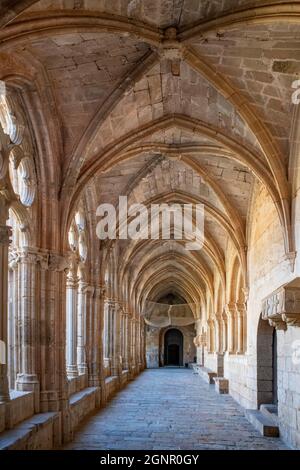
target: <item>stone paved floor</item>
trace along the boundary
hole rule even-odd
[[[112,399],[108,405],[86,421],[75,435],[75,440],[64,449],[96,449],[100,450],[117,449],[151,450],[168,449],[186,450],[199,449],[283,449],[287,448],[280,439],[270,438],[263,438],[244,417],[243,411],[235,401],[228,395],[218,395],[212,386],[207,385],[198,375],[194,375],[191,370],[166,368],[145,371]]]

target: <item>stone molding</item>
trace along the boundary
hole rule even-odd
[[[11,241],[10,238],[12,235],[12,231],[11,227],[4,225],[0,225],[0,244],[7,245],[9,245]]]
[[[262,301],[262,318],[268,321],[271,326],[278,330],[286,330],[288,326],[300,326],[300,278],[296,278],[291,282],[280,287]]]

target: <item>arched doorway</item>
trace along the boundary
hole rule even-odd
[[[270,325],[267,321],[260,318],[258,327],[257,346],[257,405],[259,408],[261,404],[272,404],[277,405],[277,387],[278,389],[277,380],[277,335],[276,329]]]
[[[183,337],[182,332],[177,329],[173,328],[168,330],[165,334],[164,341],[164,365],[175,366],[183,366]]]

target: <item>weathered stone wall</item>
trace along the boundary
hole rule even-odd
[[[156,328],[148,326],[146,330],[146,354],[147,368],[156,368],[163,364],[164,360],[164,336],[169,328]],[[183,365],[194,362],[196,355],[196,348],[193,341],[195,336],[195,330],[194,325],[190,325],[178,328],[177,328],[183,335]]]
[[[257,368],[257,339],[262,299],[296,276],[291,270],[289,261],[285,258],[281,230],[275,207],[263,186],[258,185],[254,193],[249,238],[248,266],[249,274],[249,297],[247,307],[248,348],[246,354],[241,356],[225,354],[224,363],[224,376],[229,380],[230,394],[242,405],[247,408],[256,408],[258,391]],[[280,422],[280,427],[283,438],[294,446],[299,446],[300,422],[299,418],[300,388],[300,365],[292,363],[293,342],[300,339],[300,329],[295,327],[290,327],[285,331],[277,331],[278,381],[278,410]],[[261,364],[265,358],[261,357]],[[259,354],[265,354],[261,350]]]

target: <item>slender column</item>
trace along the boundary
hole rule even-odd
[[[132,340],[132,336],[131,332],[132,326],[132,320],[131,315],[132,314],[128,313],[127,318],[127,363],[129,372],[131,373],[132,367],[132,343],[131,345]]]
[[[116,302],[112,308],[114,309],[114,317],[113,328],[114,332],[113,339],[113,346],[112,369],[112,375],[117,376],[121,376],[121,353],[120,349],[121,339],[121,331],[120,327],[121,325],[120,321],[121,313],[121,309],[118,303]]]
[[[123,331],[124,338],[123,339],[123,368],[124,370],[128,370],[129,366],[129,363],[128,358],[129,360],[128,351],[128,333],[129,335],[128,326],[128,314],[126,311],[123,316],[123,322],[124,326]]]
[[[244,341],[245,335],[245,309],[244,304],[241,303],[236,305],[236,309],[237,329],[237,354],[243,354],[245,350],[245,345]]]
[[[223,352],[222,330],[221,317],[219,314],[216,314],[214,322],[215,326],[215,338],[216,336],[215,346],[216,352],[221,353]]]
[[[17,250],[9,250],[9,277],[8,281],[9,283],[8,292],[9,296],[8,301],[8,317],[9,321],[8,338],[8,345],[9,349],[8,360],[8,367],[9,385],[10,389],[14,389],[17,373],[20,367],[19,352],[20,348],[18,346],[20,342],[18,324],[18,305],[16,301],[18,298],[18,262],[19,256]]]
[[[101,382],[104,378],[101,370],[103,350],[102,344],[103,326],[102,316],[103,308],[103,299],[104,289],[98,286],[96,287],[89,286],[88,290],[88,294],[90,298],[90,306],[88,312],[88,336],[87,340],[88,348],[88,382],[89,386],[101,386],[102,388]]]
[[[221,318],[222,318],[221,322],[222,326],[223,346],[223,350],[224,352],[227,351],[228,347],[228,340],[227,323],[227,316],[225,311],[223,311],[222,314]]]
[[[227,304],[225,308],[227,317],[228,327],[228,352],[233,355],[236,351],[236,346],[235,348],[236,343],[235,332],[236,331],[235,324],[235,304],[232,302]]]
[[[141,366],[142,370],[145,369],[146,365],[145,350],[145,345],[144,341],[145,337],[145,326],[144,319],[140,317],[140,354]]]
[[[78,292],[78,312],[77,316],[78,320],[77,331],[77,360],[78,370],[79,374],[85,374],[87,371],[86,346],[86,338],[87,304],[88,290],[89,286],[83,279],[79,279]]]
[[[104,365],[107,366],[109,365],[109,339],[110,341],[109,332],[109,304],[107,299],[105,299],[104,302],[104,321],[103,336],[102,334],[103,339],[104,361]]]
[[[135,325],[135,319],[133,316],[131,319],[131,364],[134,369],[136,366],[135,346],[135,341],[136,337],[135,330],[136,330]]]
[[[11,228],[5,225],[0,225],[0,298],[0,373],[0,403],[4,403],[10,400],[8,383],[7,364],[8,329],[7,308],[8,286],[8,249],[10,241],[11,232]]]
[[[214,352],[214,346],[215,348],[214,339],[214,323],[211,317],[207,320],[208,328],[208,341],[209,339],[208,346],[208,352],[210,353]]]
[[[39,277],[40,287],[39,294],[40,328],[39,326],[40,342],[40,412],[61,411],[62,435],[64,442],[68,442],[72,437],[70,412],[68,392],[68,383],[66,371],[66,296],[66,275],[69,265],[67,258],[53,251],[43,250],[39,255],[39,262],[40,266]],[[61,436],[56,436],[58,442]]]
[[[16,386],[17,390],[26,391],[35,391],[35,408],[37,413],[39,410],[39,382],[37,374],[37,358],[38,336],[38,321],[36,305],[37,303],[36,293],[37,281],[37,263],[38,261],[37,250],[30,248],[19,249],[18,275],[19,295],[19,312],[18,316],[19,328],[19,336],[21,340],[20,349],[20,369],[17,375]]]
[[[74,377],[78,376],[77,357],[77,310],[78,290],[78,286],[77,265],[74,257],[71,261],[70,269],[67,276],[66,291],[66,333],[67,337],[66,346],[66,357],[67,373],[68,377]]]

